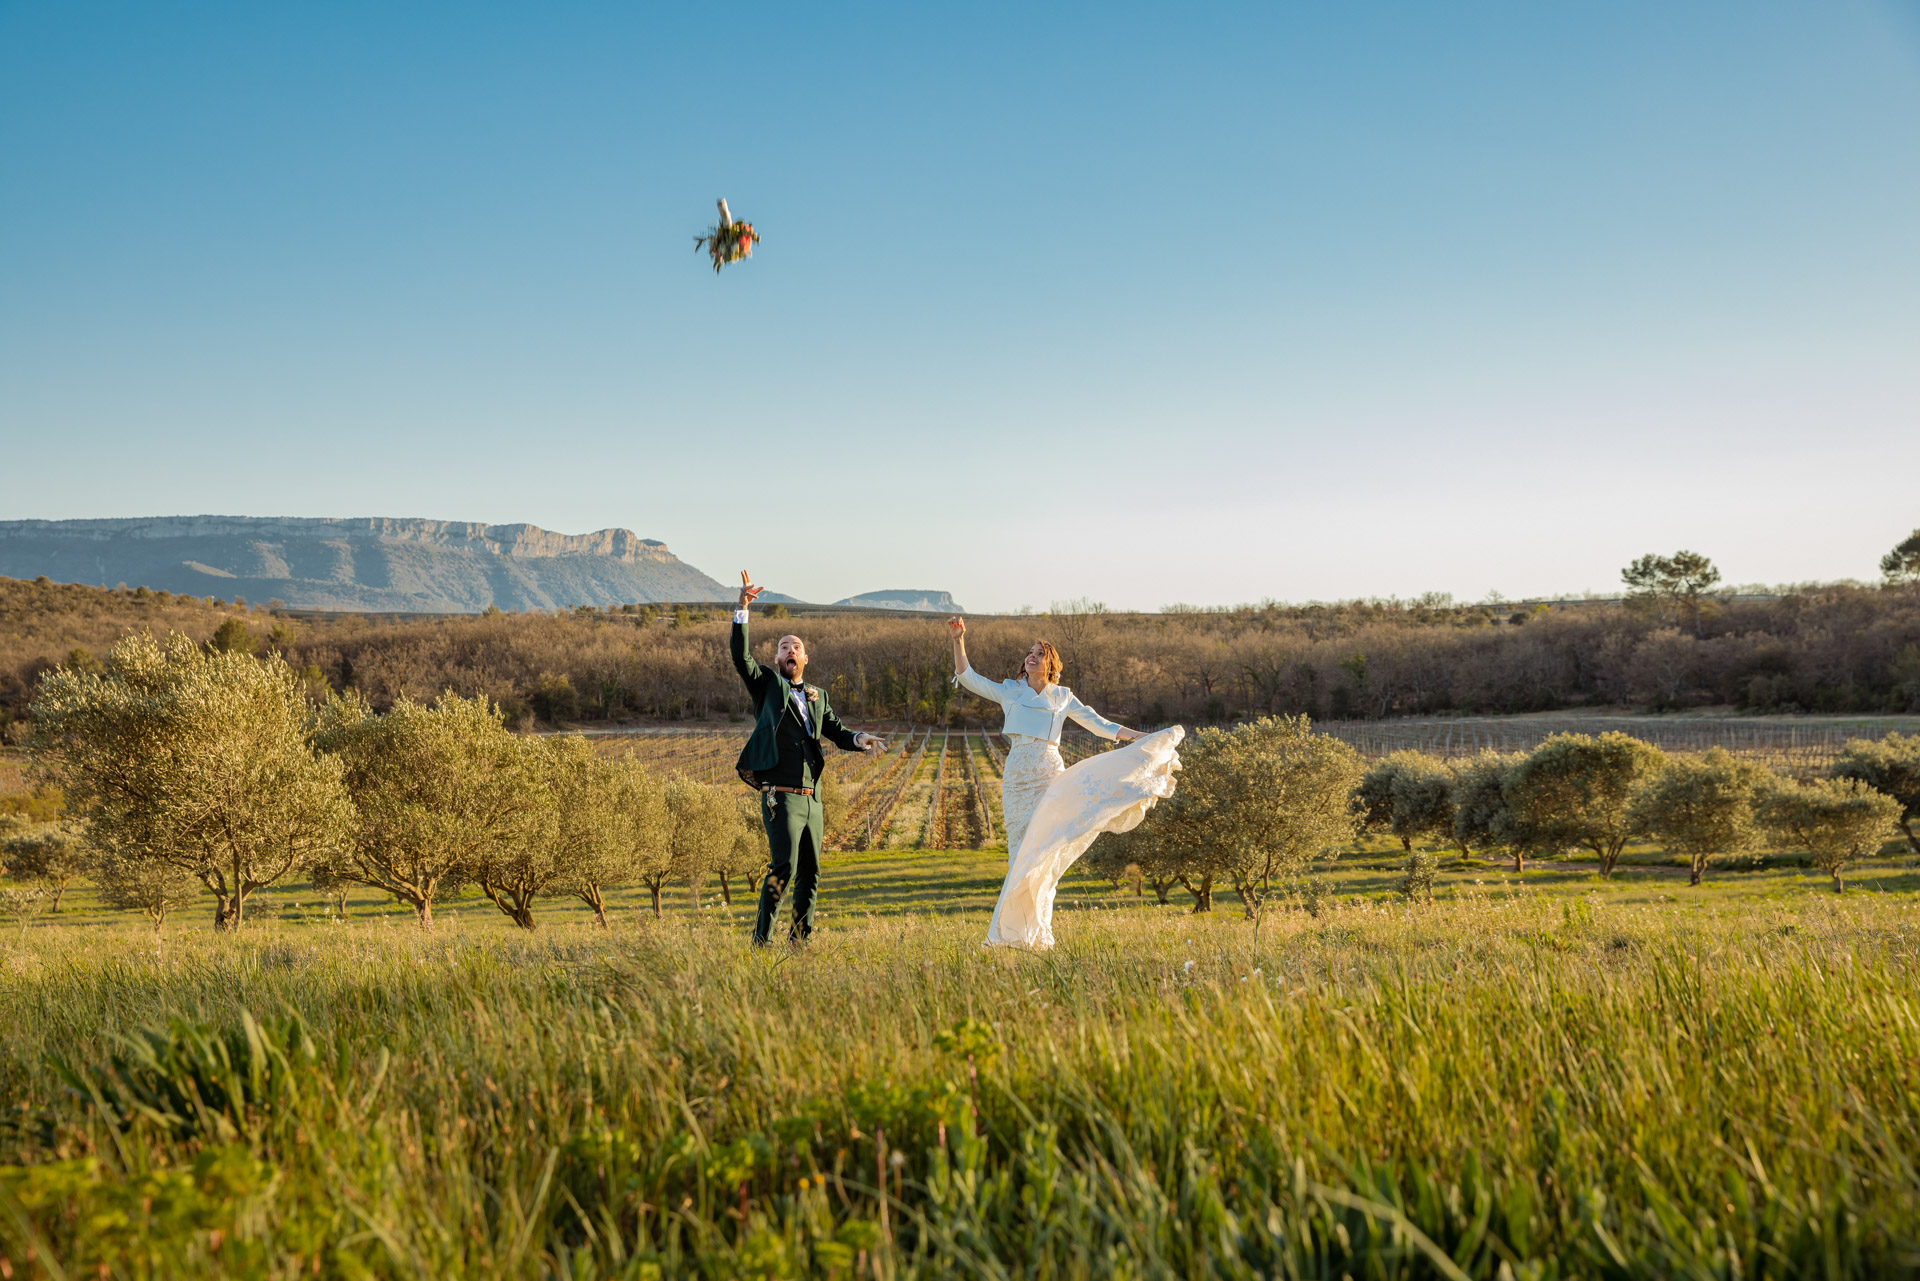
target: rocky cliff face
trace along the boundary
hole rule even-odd
[[[843,606],[860,606],[883,609],[911,610],[949,614],[949,615],[966,613],[946,591],[911,589],[894,589],[859,594],[834,603]]]
[[[524,524],[494,526],[418,519],[362,518],[345,519],[196,516],[56,521],[0,521],[0,576],[98,584],[139,586],[199,596],[244,597],[257,603],[277,598],[296,608],[415,612],[478,612],[492,605],[507,609],[729,599],[727,588],[674,556],[664,543],[615,528],[572,537]]]

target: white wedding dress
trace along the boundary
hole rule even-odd
[[[1009,869],[988,930],[986,944],[1040,950],[1052,947],[1051,915],[1057,887],[1064,874],[1101,833],[1132,830],[1157,801],[1173,794],[1183,728],[1174,726],[1065,767],[1056,744],[1061,720],[1069,716],[1102,737],[1115,738],[1120,727],[1093,712],[1062,686],[1036,693],[1023,679],[991,683],[970,669],[957,675],[957,684],[1001,704],[1007,713],[1009,750],[1002,779],[1002,812],[1009,846]],[[1050,738],[1010,732],[1013,726],[1051,730]]]

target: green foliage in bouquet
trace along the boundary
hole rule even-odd
[[[720,216],[718,223],[710,228],[706,234],[695,237],[696,251],[705,250],[712,261],[714,271],[718,273],[724,266],[752,256],[752,247],[760,238],[751,223],[733,220],[725,200],[721,199],[717,204]]]

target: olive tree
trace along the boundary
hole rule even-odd
[[[653,896],[654,908],[658,914],[661,889],[668,878],[686,879],[698,907],[698,883],[732,848],[739,819],[733,801],[722,788],[678,777],[666,785],[665,796],[668,825],[668,857],[665,864],[645,879]]]
[[[1829,770],[1829,778],[1854,779],[1896,800],[1901,806],[1898,824],[1912,852],[1920,854],[1920,835],[1916,835],[1914,821],[1920,814],[1920,736],[1892,733],[1877,741],[1858,739],[1849,741]]]
[[[1395,829],[1393,821],[1393,786],[1408,759],[1419,755],[1410,751],[1399,751],[1387,756],[1367,767],[1355,788],[1354,804],[1362,830],[1370,832],[1391,832],[1402,841],[1403,851],[1411,853],[1412,845],[1410,834]]]
[[[14,838],[27,833],[36,825],[25,816],[8,813],[0,813],[0,875],[4,875],[8,870],[6,863],[6,851],[8,843]]]
[[[731,881],[735,876],[745,880],[750,894],[756,891],[759,882],[770,870],[770,852],[762,816],[762,799],[757,795],[742,795],[734,799],[734,813],[737,820],[731,845],[717,858],[712,868],[718,880],[724,904],[732,906]]]
[[[535,797],[523,744],[505,728],[500,712],[483,697],[469,699],[446,693],[432,708],[404,699],[383,714],[375,714],[355,692],[332,700],[323,712],[317,742],[339,761],[356,806],[350,836],[330,870],[336,875],[386,891],[415,910],[419,925],[431,929],[433,904],[444,890],[463,883],[492,849],[515,840],[529,821]]]
[[[1205,895],[1194,911],[1209,910],[1213,878],[1229,878],[1250,919],[1257,919],[1265,895],[1274,877],[1290,883],[1304,874],[1313,861],[1354,838],[1360,819],[1353,797],[1365,767],[1357,752],[1336,738],[1313,732],[1308,718],[1275,715],[1228,730],[1207,728],[1188,740],[1194,747],[1182,752],[1182,777],[1165,818],[1181,851],[1186,876],[1199,875]]]
[[[156,934],[160,932],[168,915],[190,907],[205,889],[196,875],[174,864],[159,860],[119,856],[112,852],[96,851],[86,871],[104,902],[117,909],[141,911],[152,921]]]
[[[1167,873],[1194,898],[1193,913],[1211,912],[1215,878],[1220,874],[1228,857],[1214,839],[1229,840],[1235,820],[1232,745],[1233,730],[1206,726],[1185,739],[1182,745],[1182,775],[1174,796],[1160,803],[1140,826],[1144,829],[1157,818],[1166,827],[1164,846]]]
[[[1689,859],[1690,885],[1699,885],[1712,857],[1749,846],[1756,835],[1755,806],[1759,791],[1769,777],[1762,768],[1716,747],[1697,757],[1674,757],[1637,792],[1629,813],[1630,827],[1658,836],[1669,852],[1683,854]]]
[[[1464,852],[1479,847],[1508,847],[1513,834],[1506,803],[1504,785],[1508,772],[1522,759],[1521,755],[1484,751],[1456,766],[1450,796],[1453,812],[1453,838]],[[1523,869],[1523,849],[1512,845],[1515,873]]]
[[[1391,830],[1402,836],[1407,850],[1411,856],[1411,841],[1418,838],[1457,844],[1463,856],[1471,854],[1470,848],[1455,839],[1453,792],[1457,773],[1452,763],[1421,753],[1408,753],[1409,758],[1395,774],[1391,786]]]
[[[1413,849],[1415,839],[1452,840],[1454,816],[1452,793],[1455,772],[1446,762],[1417,751],[1398,751],[1368,767],[1355,791],[1355,805],[1363,824],[1368,830],[1389,832],[1400,840],[1407,858],[1405,890],[1409,897],[1431,899],[1432,885],[1437,864],[1430,853]]]
[[[1117,883],[1130,874],[1134,878],[1136,895],[1141,895],[1147,887],[1152,887],[1159,905],[1168,905],[1172,888],[1181,883],[1180,850],[1177,842],[1171,839],[1174,822],[1170,802],[1162,802],[1149,812],[1139,825],[1129,831],[1104,833],[1097,838],[1082,861],[1092,873]]]
[[[35,767],[64,787],[69,810],[85,823],[89,845],[106,856],[161,862],[196,875],[216,897],[216,928],[238,928],[249,896],[310,861],[331,855],[346,837],[353,815],[340,762],[313,749],[311,708],[299,679],[278,655],[261,660],[236,652],[205,650],[177,633],[161,644],[143,632],[118,642],[99,672],[60,667],[43,676],[33,707]]]
[[[570,873],[568,860],[579,848],[567,840],[559,807],[560,794],[566,786],[564,761],[571,743],[585,748],[584,740],[572,737],[513,739],[513,760],[504,760],[497,784],[503,794],[517,799],[517,811],[512,821],[504,823],[496,838],[483,845],[465,867],[466,875],[505,916],[521,929],[534,930],[533,903],[536,898],[559,891]],[[574,835],[592,831],[592,819],[575,824]]]
[[[638,879],[637,865],[645,846],[659,846],[665,842],[665,812],[661,787],[636,761],[602,759],[583,737],[550,740],[552,781],[552,840],[560,868],[559,888],[590,906],[600,927],[608,928],[604,889]]]
[[[309,886],[314,892],[332,898],[337,920],[345,920],[347,916],[347,897],[352,888],[360,883],[345,872],[346,861],[343,856],[315,862],[309,869]]]
[[[70,823],[56,822],[37,826],[7,840],[0,858],[9,874],[19,879],[38,881],[47,885],[51,898],[49,913],[57,913],[69,883],[85,871],[90,861],[82,830]]]
[[[620,762],[622,782],[614,800],[624,813],[629,842],[625,854],[625,878],[645,885],[650,891],[654,914],[658,916],[661,910],[661,889],[673,870],[673,849],[671,839],[671,818],[666,801],[666,784],[631,759]]]
[[[1623,848],[1634,833],[1628,818],[1636,791],[1663,768],[1665,756],[1657,747],[1623,733],[1609,732],[1596,736],[1556,733],[1508,770],[1502,785],[1510,834],[1533,848],[1563,850],[1574,845],[1588,849],[1598,857],[1602,877],[1611,878]]]
[[[18,922],[23,939],[30,920],[40,912],[42,904],[50,892],[48,887],[41,883],[25,883],[0,886],[0,914],[11,916]]]
[[[1875,851],[1885,838],[1893,833],[1903,811],[1900,802],[1854,778],[1815,780],[1804,784],[1780,779],[1761,796],[1759,808],[1761,821],[1781,842],[1809,849],[1817,867],[1832,877],[1834,893],[1844,892],[1843,872],[1853,860]]]
[[[1123,833],[1104,833],[1097,835],[1084,854],[1074,865],[1076,870],[1109,883],[1117,893],[1124,883],[1139,872],[1138,864],[1131,856],[1132,841],[1113,839],[1117,837],[1131,837],[1141,829],[1137,826]]]

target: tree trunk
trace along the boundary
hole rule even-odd
[[[597,924],[603,929],[611,929],[606,913],[604,898],[598,885],[589,882],[581,888],[581,896],[594,911]]]
[[[758,874],[747,874],[746,877],[747,886],[750,894],[757,894],[760,886],[760,882],[764,879],[765,873]]]
[[[1836,894],[1843,894],[1844,886],[1842,875],[1840,871],[1836,870],[1833,874],[1833,889]]]
[[[60,906],[67,884],[66,879],[55,880],[53,901],[49,910],[50,914],[58,914]]]
[[[657,881],[651,879],[646,882],[651,894],[651,903],[653,912],[656,917],[662,916],[661,899],[661,884]]]
[[[1181,883],[1196,900],[1192,911],[1195,915],[1212,911],[1213,877],[1210,873],[1201,878],[1197,887],[1184,877],[1180,878]]]
[[[1520,875],[1523,871],[1523,852],[1517,848],[1513,853],[1513,872]]]
[[[344,920],[347,916],[347,890],[343,887],[336,892],[335,896],[336,914],[339,919]]]
[[[1704,870],[1704,860],[1696,856],[1690,863],[1690,886],[1697,886],[1701,884]]]
[[[416,922],[423,931],[431,931],[433,927],[432,905],[430,900],[423,897],[407,900],[416,912]]]
[[[520,928],[530,931],[534,930],[535,926],[530,907],[532,891],[508,888],[504,891],[483,879],[480,883],[483,893]]]
[[[1403,848],[1403,853],[1412,854],[1412,845],[1410,836],[1402,835],[1398,838],[1402,840]]]
[[[723,904],[731,908],[732,904],[730,893],[729,873],[724,871],[717,873]]]
[[[1171,889],[1176,882],[1171,878],[1154,878],[1150,883],[1156,894],[1158,905],[1169,905]]]
[[[1246,918],[1253,921],[1258,921],[1260,913],[1260,896],[1251,881],[1236,882],[1235,888],[1242,900]]]
[[[518,927],[532,932],[536,926],[531,907],[535,891],[531,888],[523,888],[512,891],[512,903],[513,907],[512,918]]]
[[[216,892],[215,930],[221,932],[237,930],[241,923],[241,904],[238,896]]]
[[[1920,854],[1920,836],[1916,836],[1911,817],[1904,817],[1899,820],[1899,825],[1906,837],[1911,852]]]

